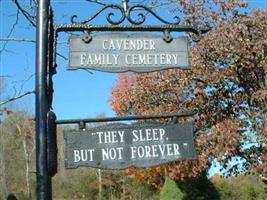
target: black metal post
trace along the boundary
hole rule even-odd
[[[47,67],[48,61],[47,57],[48,51],[48,17],[50,2],[50,0],[39,0],[38,3],[36,33],[36,159],[37,181],[37,200],[48,200],[52,199],[51,191],[51,178],[48,173],[47,164],[47,125],[46,127],[47,119],[48,108],[47,85]]]

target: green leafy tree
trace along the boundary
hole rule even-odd
[[[220,195],[217,189],[213,183],[212,181],[207,178],[207,174],[208,173],[204,172],[197,177],[191,178],[185,181],[181,181],[180,180],[179,185],[182,191],[186,194],[185,199],[188,200],[204,200],[209,199],[216,200],[220,199]]]
[[[266,199],[267,197],[267,195],[265,191],[265,187],[263,183],[260,181],[259,177],[251,175],[246,175],[248,176],[240,176],[236,178],[234,178],[234,183],[232,184],[236,184],[240,189],[240,196],[242,200],[259,200]],[[238,190],[237,186],[236,189]]]
[[[226,179],[222,179],[216,183],[216,188],[220,195],[221,200],[222,199],[233,200],[235,199],[234,190],[231,183]]]
[[[237,177],[227,178],[220,178],[219,180],[215,180],[213,179],[212,181],[217,190],[220,195],[220,199],[225,200],[263,200],[267,198],[267,195],[265,191],[265,186],[257,175],[241,175]]]
[[[179,188],[175,182],[176,181],[171,180],[170,178],[166,178],[165,181],[164,185],[161,192],[160,193],[160,200],[182,200],[185,195],[184,194]]]

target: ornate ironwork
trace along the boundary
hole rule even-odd
[[[105,6],[101,9],[94,15],[87,20],[80,22],[75,21],[75,20],[77,17],[77,15],[73,15],[71,18],[71,22],[75,24],[85,24],[91,21],[97,17],[101,13],[109,8],[116,9],[121,12],[121,17],[120,19],[116,21],[111,18],[116,14],[113,12],[108,13],[107,17],[106,18],[109,23],[113,25],[117,25],[120,24],[125,20],[126,16],[125,11],[124,13],[124,8],[122,6],[113,4],[110,4]]]
[[[63,32],[83,32],[83,40],[86,44],[92,40],[91,32],[104,32],[108,31],[115,32],[163,32],[163,40],[168,43],[172,41],[171,32],[186,32],[190,34],[192,40],[196,42],[200,40],[202,35],[211,29],[207,27],[194,26],[190,25],[181,25],[180,23],[181,19],[177,16],[174,17],[175,21],[174,22],[170,22],[162,18],[148,7],[139,4],[130,6],[128,5],[129,0],[123,0],[123,5],[115,4],[109,4],[105,5],[91,17],[89,19],[82,21],[77,21],[77,15],[73,15],[71,18],[71,24],[60,24],[54,26],[54,45],[53,64],[54,70],[56,67],[56,49],[58,33]],[[109,9],[114,9],[107,14],[106,19],[109,24],[105,25],[94,25],[89,23],[102,13]],[[142,12],[146,12],[153,16],[158,20],[164,24],[161,25],[145,25],[146,15]],[[130,24],[122,24],[127,19]],[[115,20],[115,15],[119,15],[121,16]],[[133,16],[134,12],[137,17],[137,20]],[[140,12],[136,14],[135,12]]]
[[[158,20],[164,24],[171,25],[176,25],[180,24],[181,19],[177,16],[174,17],[175,22],[170,22],[162,18],[149,8],[143,5],[139,5],[128,6],[128,1],[125,1],[124,5],[112,4],[108,4],[106,5],[102,8],[94,15],[88,19],[80,22],[76,21],[77,15],[73,15],[71,18],[71,22],[74,24],[85,24],[90,22],[93,20],[104,11],[108,9],[113,9],[118,11],[121,15],[120,19],[116,20],[112,18],[116,15],[114,11],[108,13],[106,17],[106,20],[112,25],[117,25],[122,24],[125,20],[126,19],[133,25],[142,25],[146,20],[146,15],[141,12],[146,12],[150,14],[156,18]],[[133,18],[132,14],[138,11],[139,13],[137,14],[138,18],[137,19]]]
[[[138,19],[136,20],[131,17],[131,13],[139,9],[142,9],[146,11],[152,15],[157,19],[163,23],[165,24],[172,25],[178,25],[181,21],[181,19],[177,16],[174,17],[175,21],[176,22],[170,22],[165,20],[159,16],[149,8],[145,6],[141,5],[136,5],[129,7],[127,11],[126,12],[126,17],[128,20],[130,22],[135,25],[139,25],[143,24],[146,20],[146,16],[142,13],[140,13],[138,14],[139,18],[139,21]]]
[[[38,1],[37,22],[36,29],[37,27],[36,68],[36,149],[37,163],[36,167],[37,171],[37,196],[39,200],[51,199],[51,178],[56,172],[56,133],[56,124],[63,124],[78,123],[81,130],[85,128],[86,123],[134,120],[162,119],[171,118],[173,123],[177,123],[179,117],[186,117],[194,115],[196,113],[182,113],[159,115],[136,116],[90,119],[82,119],[56,120],[55,114],[51,112],[53,96],[53,82],[52,78],[56,71],[56,52],[58,33],[63,32],[72,32],[76,31],[84,33],[83,38],[84,42],[88,42],[92,39],[91,32],[120,31],[127,32],[164,32],[163,40],[170,43],[172,39],[171,32],[185,32],[194,34],[198,37],[210,30],[206,28],[187,25],[180,25],[180,17],[174,16],[175,22],[170,22],[162,18],[146,6],[138,5],[128,6],[129,0],[124,0],[123,5],[109,4],[104,6],[94,15],[90,19],[80,22],[76,21],[77,15],[72,16],[71,20],[72,24],[54,25],[52,8],[50,6],[50,0],[44,0]],[[110,25],[105,25],[97,26],[88,24],[107,9],[117,10],[117,12],[109,12],[105,18]],[[142,12],[146,12],[164,24],[155,26],[148,25],[144,25],[147,16]],[[126,25],[121,24],[127,19],[130,24]],[[115,14],[121,14],[120,18],[114,19]],[[137,19],[133,17],[134,12]]]

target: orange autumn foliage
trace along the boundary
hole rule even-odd
[[[267,149],[266,113],[267,97],[266,81],[267,63],[266,49],[267,45],[267,11],[254,11],[250,14],[239,14],[233,11],[246,5],[244,1],[221,1],[211,0],[206,2],[201,0],[197,1],[184,1],[177,1],[177,8],[172,11],[184,12],[184,23],[205,24],[209,22],[213,27],[209,33],[205,34],[201,41],[191,46],[190,53],[191,70],[173,69],[149,73],[125,73],[118,76],[117,83],[111,92],[110,103],[113,110],[119,115],[141,114],[142,115],[181,112],[198,112],[193,117],[180,119],[180,122],[195,121],[195,143],[199,159],[192,161],[178,161],[165,165],[144,169],[138,169],[132,168],[128,170],[129,176],[143,182],[147,182],[159,187],[166,173],[173,179],[185,180],[190,177],[196,177],[203,171],[208,169],[215,158],[225,167],[233,157],[239,156],[246,159],[246,169],[252,166],[261,173],[266,173],[267,165],[266,155]],[[248,141],[252,138],[244,134],[248,126],[248,121],[253,124],[251,132],[255,132],[260,145],[249,149],[243,149],[244,141]],[[238,173],[237,169],[231,169],[233,173]],[[207,2],[211,3],[209,7],[205,7]]]

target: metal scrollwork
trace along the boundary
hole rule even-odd
[[[154,12],[150,9],[145,6],[141,5],[137,5],[129,7],[127,11],[126,12],[126,17],[128,20],[130,22],[135,25],[139,25],[143,24],[146,20],[146,16],[142,13],[138,13],[138,15],[139,19],[133,19],[130,14],[140,9],[143,9],[141,10],[146,11],[152,15],[157,19],[163,23],[165,24],[172,25],[178,25],[180,22],[181,21],[179,17],[177,16],[174,17],[175,21],[176,22],[169,22],[165,20],[159,16]]]
[[[119,11],[120,15],[121,15],[120,19],[116,20],[113,19],[114,15],[115,17],[115,12],[111,12],[107,14],[106,20],[112,25],[118,25],[122,23],[127,19],[131,24],[135,25],[139,25],[143,24],[146,20],[146,17],[144,13],[141,12],[146,12],[150,14],[160,21],[161,22],[168,25],[178,25],[181,21],[179,17],[177,16],[174,17],[175,22],[170,22],[166,20],[165,20],[158,15],[149,8],[145,6],[141,5],[136,5],[128,7],[128,5],[124,6],[119,5],[115,4],[109,4],[107,5],[106,5],[102,8],[94,15],[87,20],[82,21],[80,22],[76,21],[77,15],[73,15],[71,18],[71,22],[74,24],[84,24],[88,23],[94,19],[104,11],[108,9],[113,9]],[[132,16],[133,12],[138,12],[136,11],[140,12],[137,15],[138,19],[134,19]]]
[[[113,12],[108,13],[107,17],[106,18],[109,23],[113,25],[117,25],[122,23],[125,19],[126,17],[123,6],[112,4],[104,6],[102,9],[101,9],[94,15],[87,20],[79,22],[76,21],[77,15],[73,15],[71,18],[71,23],[76,24],[84,24],[88,23],[93,20],[104,11],[110,8],[117,10],[121,13],[121,18],[118,20],[113,20],[112,17],[116,14]]]
[[[126,17],[123,7],[122,7],[118,5],[110,5],[111,8],[119,10],[121,13],[121,17],[120,19],[116,21],[112,20],[112,17],[116,14],[112,12],[107,15],[107,18],[106,18],[109,23],[113,25],[118,25],[122,23],[125,19]]]

